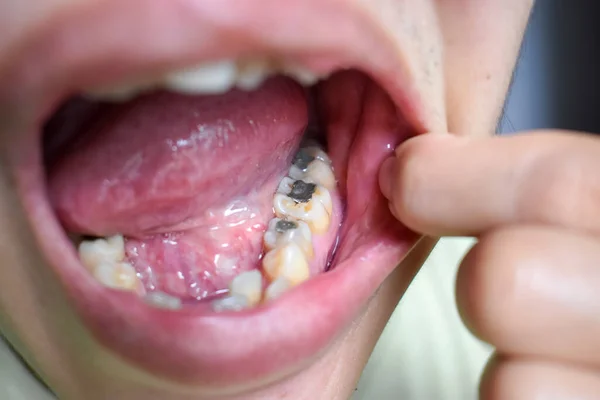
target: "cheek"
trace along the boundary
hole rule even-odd
[[[445,47],[444,65],[446,88],[446,102],[449,131],[463,135],[480,135],[493,133],[502,108],[522,39],[532,6],[534,0],[459,0],[438,0],[439,12],[443,32]]]

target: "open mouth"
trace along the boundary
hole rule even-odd
[[[16,185],[38,239],[75,309],[97,341],[129,362],[149,372],[174,381],[208,386],[241,385],[269,376],[279,378],[293,372],[327,348],[358,315],[388,275],[418,239],[392,217],[376,183],[380,164],[403,140],[426,131],[419,102],[408,81],[392,73],[398,68],[360,60],[358,46],[342,46],[336,51],[305,47],[295,55],[247,46],[223,54],[197,49],[193,64],[189,55],[176,57],[177,70],[156,75],[155,60],[140,50],[140,62],[107,78],[97,66],[109,58],[94,57],[94,66],[81,62],[72,81],[49,94],[39,110],[47,110],[34,134],[24,134],[15,164]]]

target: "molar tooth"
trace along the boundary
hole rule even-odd
[[[264,235],[264,246],[268,252],[276,247],[281,247],[288,243],[293,242],[299,245],[308,259],[312,259],[313,255],[312,236],[309,226],[305,222],[297,220],[285,220],[278,218],[273,218],[270,222],[267,230]]]
[[[331,217],[333,209],[333,204],[330,192],[326,188],[321,186],[317,186],[313,195],[313,199],[318,200],[324,207],[327,212]]]
[[[327,231],[330,223],[330,216],[328,210],[330,207],[325,194],[326,188],[319,188],[319,197],[313,198],[318,186],[315,184],[297,180],[292,185],[289,192],[287,194],[280,192],[275,194],[274,199],[274,208],[276,216],[283,219],[287,219],[289,217],[306,222],[314,233],[323,233]]]
[[[284,277],[279,277],[268,286],[265,292],[265,301],[270,301],[275,299],[279,297],[284,293],[292,287],[291,283]]]
[[[115,289],[120,289],[133,291],[137,289],[139,284],[136,272],[132,265],[126,262],[119,262],[115,263],[107,262],[102,262],[96,266],[93,271],[93,275],[99,282],[108,287]]]
[[[79,245],[78,251],[80,259],[85,267],[92,270],[103,262],[113,263],[123,260],[125,256],[124,238],[120,235],[116,235],[105,239],[101,238],[90,241],[82,241]]]
[[[310,163],[304,172],[302,179],[307,182],[316,183],[323,186],[328,189],[332,190],[336,187],[336,183],[335,176],[332,169],[330,165],[320,159],[316,159]]]
[[[239,311],[249,307],[248,300],[245,296],[241,295],[237,295],[233,294],[213,301],[211,304],[214,311],[218,312],[227,311]]]
[[[159,308],[175,310],[179,309],[183,306],[180,299],[163,292],[155,291],[156,292],[151,292],[144,296],[144,299],[147,303]]]
[[[173,90],[183,93],[195,94],[199,93],[218,94],[227,92],[235,83],[237,71],[236,64],[230,60],[202,64],[194,68],[184,69],[180,71],[168,74],[165,78],[165,86]]]
[[[300,247],[294,243],[289,243],[281,247],[276,248],[266,253],[263,259],[263,268],[269,279],[273,281],[280,277],[284,277],[294,286],[303,282],[310,277],[310,272],[308,263]]]
[[[262,295],[262,283],[263,279],[261,273],[257,270],[243,272],[236,276],[232,281],[230,285],[230,294],[235,295],[244,296],[247,300],[249,306],[254,306],[260,302]]]

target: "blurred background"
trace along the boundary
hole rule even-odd
[[[597,40],[600,36],[600,2],[593,0],[540,0],[536,3],[524,43],[503,119],[500,125],[500,132],[505,133],[528,129],[545,128],[557,128],[582,130],[600,133],[600,114],[598,110],[600,93],[596,73],[600,71]]]

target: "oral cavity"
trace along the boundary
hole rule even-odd
[[[340,225],[342,208],[332,164],[322,145],[308,137],[308,102],[306,91],[288,79],[274,78],[250,93],[234,90],[220,96],[185,96],[160,92],[141,97],[124,105],[109,105],[96,120],[86,123],[84,132],[51,159],[55,160],[49,167],[49,194],[58,216],[67,231],[76,236],[81,263],[101,285],[138,294],[147,303],[160,308],[177,309],[188,306],[208,306],[215,311],[242,310],[274,299],[313,276],[324,271],[328,264]]]
[[[208,237],[212,237],[215,248],[207,249],[204,255],[212,254],[213,265],[199,265],[201,257],[197,257],[198,249],[184,243],[190,233],[182,232],[163,234],[141,240],[116,235],[109,237],[81,241],[78,248],[80,260],[98,282],[110,288],[135,292],[145,299],[147,303],[162,308],[177,309],[188,303],[210,299],[214,311],[239,311],[274,299],[313,276],[323,271],[331,254],[319,243],[331,243],[341,220],[339,203],[334,205],[333,198],[337,196],[332,165],[327,155],[318,144],[312,143],[299,149],[286,176],[281,180],[273,197],[272,208],[275,214],[266,225],[261,224],[259,217],[239,200],[225,209],[221,220],[229,223],[207,227],[200,233],[195,229],[191,235],[207,235],[201,240],[190,239],[191,243],[207,243]],[[256,246],[246,233],[262,232],[261,249],[257,261],[248,256],[257,253],[251,248]],[[154,269],[160,263],[162,269],[171,267],[172,272],[153,277]],[[160,249],[161,254],[153,254],[148,248]]]

